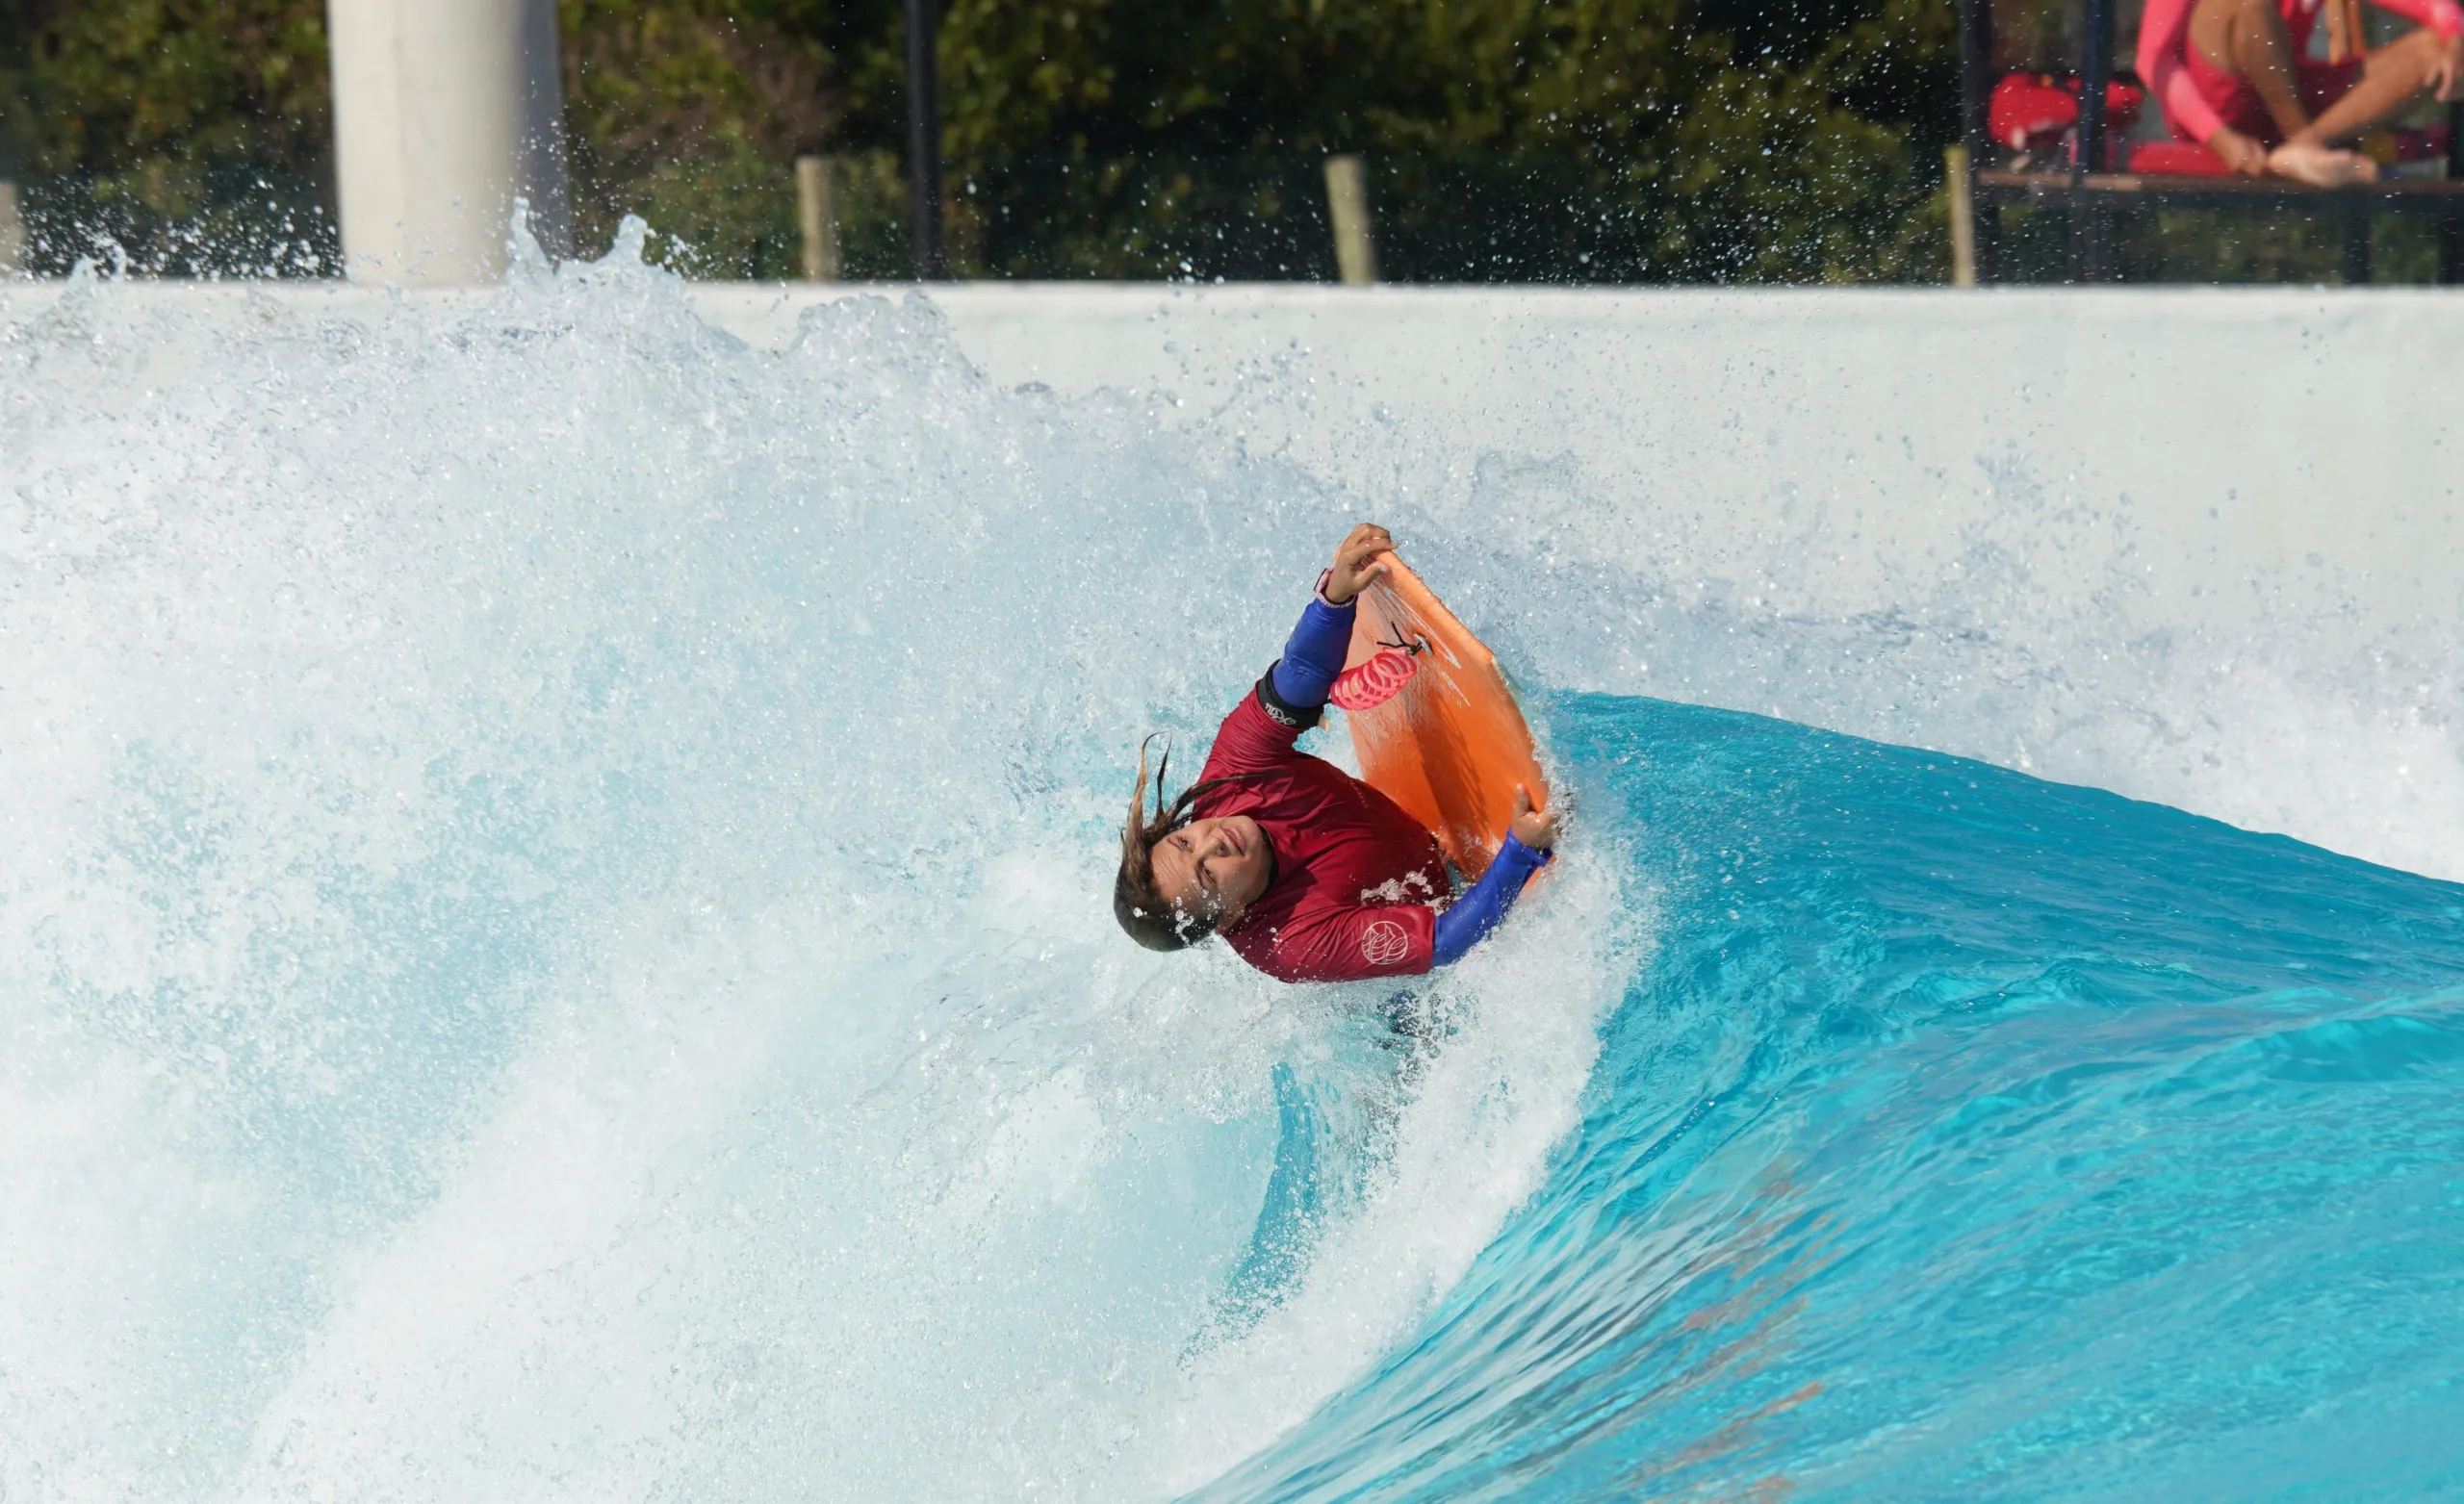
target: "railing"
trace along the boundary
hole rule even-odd
[[[1997,68],[1993,0],[1959,0],[1963,145],[1949,156],[1958,281],[2052,280],[2098,284],[2121,279],[2148,256],[2133,254],[2132,239],[2144,242],[2168,214],[2222,212],[2240,222],[2234,230],[2212,220],[2204,233],[2269,241],[2271,251],[2297,250],[2323,230],[2335,240],[2334,273],[2348,285],[2371,283],[2385,259],[2402,260],[2410,279],[2464,284],[2464,106],[2450,107],[2444,178],[2401,178],[2332,190],[2277,180],[2096,170],[2112,159],[2105,104],[2115,44],[2115,0],[2084,0],[2076,39],[2079,115],[2066,162],[2002,166],[1988,125],[1989,97]],[[2008,223],[2004,208],[2060,216],[2066,242],[2055,257],[2045,254],[2040,225]],[[2400,257],[2381,258],[2381,242],[2407,242]],[[2172,238],[2200,232],[2174,224]]]

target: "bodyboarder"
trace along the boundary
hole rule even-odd
[[[1114,910],[1123,930],[1147,949],[1174,952],[1218,934],[1249,964],[1286,982],[1348,981],[1423,974],[1459,958],[1502,921],[1531,874],[1550,860],[1557,832],[1555,812],[1532,807],[1527,790],[1518,789],[1515,818],[1485,875],[1458,897],[1435,838],[1384,794],[1327,762],[1296,751],[1297,736],[1317,724],[1349,648],[1356,597],[1388,567],[1376,557],[1394,548],[1385,528],[1363,523],[1347,534],[1278,659],[1224,719],[1199,779],[1167,805],[1163,787],[1169,752],[1155,769],[1153,812],[1147,810],[1148,772],[1143,749],[1123,836]]]

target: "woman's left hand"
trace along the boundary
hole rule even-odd
[[[1388,571],[1385,562],[1371,562],[1377,554],[1394,549],[1393,540],[1385,528],[1373,523],[1354,525],[1339,546],[1322,591],[1328,604],[1339,607],[1350,603],[1366,586]]]
[[[2438,102],[2454,102],[2464,90],[2464,35],[2445,38],[2426,82],[2431,87]]]
[[[1553,809],[1533,807],[1527,787],[1519,784],[1516,791],[1515,813],[1508,829],[1514,838],[1532,851],[1545,852],[1552,850],[1559,832],[1557,812]]]

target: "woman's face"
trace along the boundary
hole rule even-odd
[[[1264,893],[1272,877],[1273,857],[1264,830],[1253,818],[1239,816],[1194,820],[1152,847],[1151,865],[1157,894],[1189,915],[1213,916],[1220,930],[1236,924],[1243,910]]]

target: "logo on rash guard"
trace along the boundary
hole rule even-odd
[[[1411,951],[1410,937],[1405,928],[1394,920],[1381,919],[1372,923],[1364,932],[1362,946],[1364,957],[1373,966],[1392,965],[1406,958]]]

